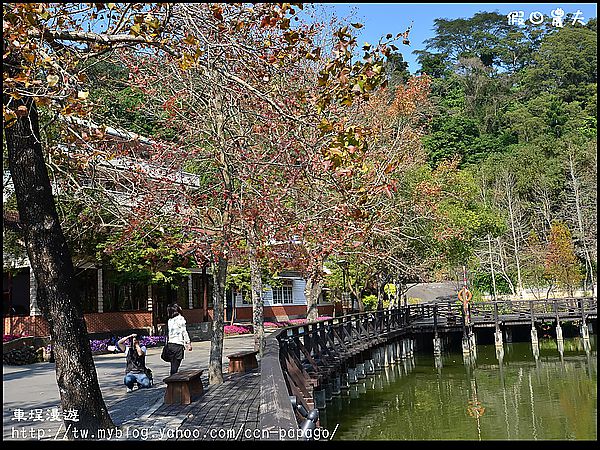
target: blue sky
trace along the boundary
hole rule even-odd
[[[553,4],[543,3],[397,3],[328,3],[326,8],[331,8],[339,18],[343,18],[355,11],[353,18],[361,22],[365,26],[358,31],[358,42],[361,47],[365,41],[375,45],[381,37],[388,33],[395,35],[406,30],[412,21],[414,22],[410,35],[410,45],[397,45],[405,60],[409,63],[409,70],[413,73],[419,68],[412,51],[426,48],[423,41],[433,36],[434,19],[439,18],[453,19],[458,18],[469,18],[479,11],[496,12],[505,15],[512,11],[523,11],[526,20],[532,12],[537,11],[549,17],[552,10],[560,7],[567,13],[575,14],[578,9],[582,11],[584,24],[590,19],[597,17],[597,3],[578,3],[558,2]]]

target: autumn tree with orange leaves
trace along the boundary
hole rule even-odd
[[[573,241],[570,230],[564,223],[557,221],[551,225],[549,236],[549,240],[545,257],[545,277],[552,283],[567,290],[572,297],[573,290],[583,279],[580,262],[575,254]]]

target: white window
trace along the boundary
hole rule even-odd
[[[282,281],[282,285],[280,286],[272,287],[273,297],[273,304],[293,304],[293,281],[287,279]]]

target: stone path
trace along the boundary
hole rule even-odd
[[[252,423],[257,421],[258,411],[250,413],[257,401],[260,391],[258,387],[259,371],[251,372],[242,377],[225,375],[227,381],[222,385],[210,387],[206,376],[202,379],[206,390],[204,399],[191,405],[190,411],[191,417],[187,417],[182,410],[168,409],[162,404],[166,385],[161,381],[169,375],[169,364],[160,360],[161,348],[149,348],[146,360],[154,375],[154,386],[148,389],[136,390],[127,394],[123,381],[125,362],[122,354],[95,355],[94,359],[103,396],[112,419],[123,435],[103,436],[107,439],[173,439],[165,433],[174,433],[181,425],[184,430],[199,426],[199,419],[191,420],[197,412],[211,422],[210,427],[240,423],[242,408],[247,408],[246,417]],[[3,439],[8,440],[61,440],[64,436],[64,426],[62,421],[51,421],[51,409],[61,407],[53,363],[38,363],[26,366],[3,366]],[[210,341],[193,342],[193,352],[185,352],[185,358],[181,366],[181,371],[189,368],[202,369],[207,375]],[[223,353],[223,371],[227,372],[228,360],[226,355],[234,352],[253,349],[253,335],[242,335],[225,338]],[[219,400],[224,393],[230,393],[226,411],[221,407],[224,403]],[[231,407],[235,401],[240,407]],[[231,421],[230,413],[235,415]]]

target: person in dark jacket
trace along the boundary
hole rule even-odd
[[[132,392],[136,382],[140,389],[141,388],[148,388],[151,386],[151,382],[147,374],[147,369],[145,364],[146,350],[146,346],[141,346],[136,333],[124,337],[118,341],[117,345],[125,354],[127,363],[126,368],[126,374],[124,378],[124,383],[127,387],[127,392]]]

